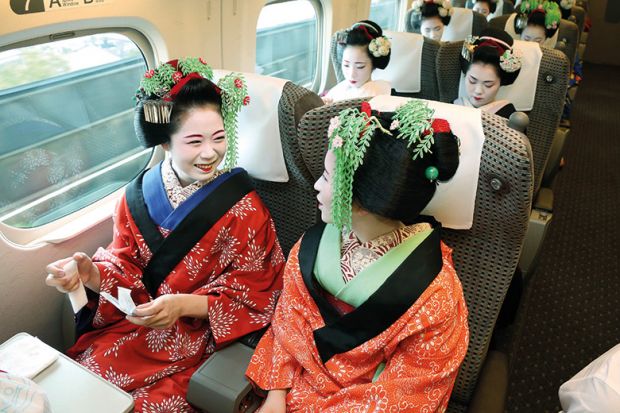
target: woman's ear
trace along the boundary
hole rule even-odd
[[[353,201],[351,210],[352,212],[352,214],[354,214],[358,216],[365,216],[371,213],[365,209],[358,204],[357,202]]]

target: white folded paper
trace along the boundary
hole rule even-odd
[[[79,286],[76,290],[68,292],[68,296],[70,300],[74,313],[78,314],[78,311],[86,305],[88,301],[85,288],[81,280],[80,279]],[[72,260],[63,267],[65,274],[77,274],[78,272],[77,262],[74,260]]]
[[[54,362],[58,357],[58,352],[45,344],[37,338],[28,335],[24,335],[14,339],[0,350],[0,370],[23,377],[32,378]]]
[[[100,295],[108,301],[125,314],[133,316],[136,306],[131,296],[131,290],[123,287],[118,287],[118,299],[114,297],[110,294],[106,292],[100,292]]]

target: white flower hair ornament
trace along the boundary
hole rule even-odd
[[[560,3],[560,7],[566,10],[572,9],[572,8],[575,4],[575,0],[561,0]]]
[[[374,57],[379,57],[386,56],[390,53],[391,47],[391,43],[389,39],[385,36],[380,36],[372,39],[368,46],[369,50]]]
[[[479,37],[477,36],[468,36],[464,42],[461,54],[463,58],[470,62],[472,61],[474,53],[477,47],[479,47],[481,43],[485,41],[497,44],[496,48],[502,47],[505,51],[499,56],[500,60],[499,65],[502,70],[508,73],[512,73],[515,72],[521,68],[523,58],[521,52],[515,49],[503,41],[494,37],[486,36]]]

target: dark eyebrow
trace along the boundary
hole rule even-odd
[[[198,137],[202,138],[202,135],[200,134],[194,133],[196,134],[191,134],[183,137],[186,139]]]
[[[225,133],[225,130],[223,129],[221,129],[216,131],[211,135],[214,136],[217,134],[221,133]]]

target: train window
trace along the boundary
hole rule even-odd
[[[322,41],[319,37],[320,27],[321,6],[318,1],[302,0],[272,2],[263,7],[259,16],[257,27],[256,50],[256,72],[260,74],[288,79],[300,85],[313,89],[318,89],[319,47]]]
[[[0,171],[0,222],[19,228],[31,228],[46,224],[76,211],[106,196],[126,184],[145,167],[153,151],[143,149],[137,141],[133,128],[134,93],[140,78],[147,68],[140,49],[126,36],[115,33],[100,33],[90,35],[7,50],[0,52]]]
[[[398,22],[400,6],[400,0],[371,0],[369,19],[380,25],[383,30],[388,30],[397,31],[399,26]]]

